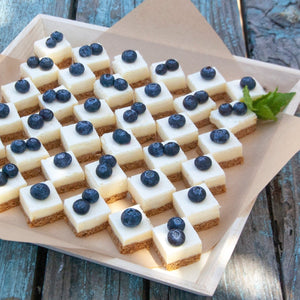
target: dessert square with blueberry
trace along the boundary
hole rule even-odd
[[[98,191],[107,203],[112,203],[118,200],[125,198],[127,194],[128,188],[127,176],[117,163],[116,158],[111,155],[102,155],[98,161],[85,165],[85,172],[88,185],[92,188]]]
[[[237,138],[241,138],[255,131],[256,129],[257,117],[255,113],[248,109],[245,103],[238,101],[234,101],[230,103],[224,103],[220,105],[218,109],[211,111],[209,119],[211,123],[215,125],[218,128],[226,128],[230,130]]]
[[[67,40],[63,34],[63,33],[57,31],[53,31],[49,36],[34,42],[34,52],[39,58],[44,57],[50,57],[59,68],[63,68],[67,67],[71,64],[72,60],[72,49],[71,45]]]
[[[58,86],[58,67],[54,64],[52,59],[48,57],[44,57],[40,59],[36,56],[32,56],[28,58],[27,62],[20,64],[20,73],[21,77],[29,77],[42,94],[49,89],[52,89]]]
[[[178,144],[174,141],[166,141],[161,143],[159,142],[155,142],[146,147],[143,148],[144,154],[144,159],[149,169],[158,169],[162,171],[172,182],[180,180],[182,178],[181,169],[182,162],[186,161],[187,157]]]
[[[169,60],[154,63],[150,66],[151,78],[152,82],[158,83],[163,82],[167,86],[168,90],[175,94],[183,94],[189,92],[187,88],[186,79],[185,75],[179,63],[174,59],[167,59]]]
[[[110,72],[110,59],[106,51],[103,46],[99,43],[93,43],[89,45],[84,45],[80,47],[73,48],[72,50],[74,62],[81,63],[87,65],[94,73],[97,78],[103,74],[111,73]]]
[[[187,76],[187,82],[188,86],[191,91],[197,91],[202,90],[206,91],[211,98],[215,101],[222,100],[227,101],[229,97],[226,92],[226,82],[224,78],[218,70],[215,67],[207,66],[202,68],[200,72],[193,73]]]
[[[216,108],[216,103],[208,96],[207,92],[202,90],[203,91],[198,91],[190,93],[186,95],[179,97],[174,100],[174,108],[177,113],[186,113],[188,116],[196,126],[198,128],[202,127],[209,124],[209,116],[211,111]]]
[[[144,143],[155,138],[156,134],[156,124],[151,114],[144,104],[140,102],[136,102],[130,107],[126,107],[115,110],[116,120],[117,127],[126,130],[131,130],[134,135],[140,143]]]
[[[130,130],[117,129],[113,132],[103,134],[101,138],[102,148],[105,154],[111,154],[116,158],[118,163],[124,171],[130,170],[144,166],[144,157],[142,147],[136,138]]]
[[[34,137],[38,139],[43,145],[47,150],[50,150],[57,147],[61,144],[60,137],[60,133],[61,125],[56,118],[51,110],[47,109],[42,109],[38,113],[26,116],[21,118],[25,134],[29,137]]]
[[[171,114],[174,113],[173,98],[172,94],[169,91],[164,83],[160,82],[161,83],[151,83],[143,87],[137,88],[135,89],[135,93],[136,101],[144,104],[150,112],[154,119],[162,118]]]
[[[100,79],[95,81],[94,88],[94,92],[95,96],[106,101],[110,108],[115,109],[130,105],[132,104],[134,96],[133,90],[126,80],[119,74],[102,74]]]
[[[84,237],[89,236],[107,228],[108,224],[108,216],[111,211],[110,209],[103,199],[96,190],[92,189],[85,189],[82,194],[79,194],[71,197],[64,200],[64,212],[68,222],[74,233],[78,237]]]
[[[11,163],[7,163],[9,164],[4,165],[0,172],[0,212],[2,212],[19,205],[19,190],[23,187],[27,186],[27,183],[19,171],[16,165]]]
[[[140,174],[135,175],[129,178],[128,179],[128,190],[131,195],[133,200],[138,204],[139,204],[147,216],[152,216],[160,213],[164,211],[172,208],[172,193],[176,191],[176,189],[174,186],[164,173],[158,169],[153,170],[147,170]]]
[[[153,228],[153,244],[155,252],[157,253],[164,267],[169,271],[177,269],[181,267],[189,265],[196,262],[200,260],[201,255],[202,251],[202,243],[197,233],[193,227],[190,223],[187,218],[181,218],[175,217],[170,219],[167,223],[157,226]]]
[[[42,170],[45,177],[52,182],[59,193],[63,193],[82,188],[86,186],[85,175],[78,161],[72,151],[62,152],[41,161]]]
[[[150,82],[150,74],[147,63],[142,56],[139,51],[131,50],[125,50],[122,54],[115,56],[112,62],[112,68],[114,72],[120,74],[122,78],[124,78],[133,88],[144,85]]]
[[[23,128],[22,124],[21,119],[14,104],[12,103],[0,103],[0,136],[2,141],[5,142],[16,139],[22,138],[24,137]]]
[[[6,146],[6,150],[7,158],[10,162],[15,164],[25,179],[29,178],[34,177],[41,174],[41,160],[50,157],[48,152],[38,139],[34,138],[30,138],[26,140],[14,140],[11,144]]]
[[[162,118],[157,120],[157,132],[163,141],[170,140],[175,140],[179,144],[183,151],[187,151],[196,147],[197,145],[198,129],[188,116],[184,113],[180,113],[178,114],[174,114],[169,117]]]
[[[74,116],[76,117],[77,121],[83,121],[85,120],[91,122],[100,136],[105,133],[115,130],[116,126],[115,114],[113,112],[104,99],[100,100],[94,97],[89,98],[82,104],[74,106],[73,111]]]
[[[200,151],[200,153],[205,154],[211,154],[220,165],[223,168],[231,167],[239,164],[243,163],[243,156],[242,145],[241,143],[232,132],[224,128],[220,128],[206,133],[200,134],[198,137],[198,144]]]
[[[190,222],[193,226],[196,231],[206,230],[219,224],[220,218],[220,206],[218,202],[212,194],[205,183],[186,189],[173,193],[173,205],[176,211],[181,218],[186,217]]]
[[[40,94],[39,90],[35,86],[29,77],[17,81],[9,83],[1,86],[1,93],[2,97],[6,103],[13,103],[15,106],[20,116],[23,116],[32,113],[38,109],[38,97]]]
[[[6,156],[6,149],[1,140],[0,138],[0,166],[4,165],[7,161]]]
[[[51,181],[45,181],[29,186],[20,189],[20,203],[28,224],[31,227],[39,227],[48,224],[56,222],[64,217],[63,203],[54,186]]]
[[[220,166],[216,160],[215,160],[211,154],[208,154],[203,156],[199,156],[182,163],[182,174],[186,185],[192,187],[200,184],[205,183],[214,195],[222,193],[226,191],[226,179],[224,170]]]
[[[97,159],[99,157],[101,150],[101,142],[99,137],[96,131],[91,122],[87,121],[79,121],[78,123],[65,126],[61,127],[60,132],[61,130],[61,139],[63,147],[67,151],[72,151],[75,156],[80,163],[83,162]]]
[[[131,254],[139,250],[144,249],[149,249],[152,244],[152,226],[150,221],[144,213],[139,205],[135,205],[133,206],[121,211],[118,211],[109,215],[109,223],[108,230],[113,241],[121,254]]]
[[[62,124],[67,123],[74,120],[73,111],[73,107],[78,104],[78,102],[72,93],[65,88],[66,87],[62,85],[56,88],[48,90],[44,94],[39,96],[39,103],[41,108],[47,109],[51,110],[58,121]]]

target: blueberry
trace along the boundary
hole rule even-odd
[[[170,71],[174,71],[178,69],[179,67],[179,63],[174,59],[168,59],[165,64],[168,70]]]
[[[76,125],[76,132],[81,135],[89,135],[93,130],[93,126],[91,122],[87,121],[79,121]]]
[[[100,78],[100,82],[102,86],[106,87],[110,87],[114,85],[114,80],[115,80],[113,75],[109,74],[103,74]]]
[[[244,88],[246,85],[248,88],[248,90],[253,90],[256,86],[256,82],[252,77],[248,76],[241,78],[240,84],[241,88]]]
[[[108,154],[101,156],[99,160],[99,163],[102,164],[107,164],[111,167],[113,168],[116,164],[117,162],[116,158],[112,155]]]
[[[48,103],[52,103],[56,98],[56,93],[53,89],[49,89],[51,90],[47,90],[43,95],[42,98],[44,102]]]
[[[224,129],[215,129],[217,130],[213,130],[210,134],[210,139],[214,142],[218,144],[225,144],[228,140],[230,138],[230,134],[229,134],[228,130]]]
[[[158,96],[161,92],[161,86],[157,83],[151,83],[147,85],[146,85],[144,89],[146,95],[150,97],[154,97]]]
[[[132,63],[136,61],[137,57],[137,53],[133,50],[127,50],[122,53],[122,60],[127,63]]]
[[[203,104],[208,101],[209,96],[207,92],[203,90],[202,90],[195,92],[194,95],[198,101],[199,104]]]
[[[79,55],[82,57],[88,57],[92,55],[92,50],[90,46],[86,45],[85,45],[81,47],[80,47],[79,51]]]
[[[115,89],[120,90],[118,91],[123,91],[127,89],[128,85],[127,81],[126,80],[121,78],[118,78],[114,80],[114,85]]]
[[[45,57],[41,59],[39,65],[42,70],[46,71],[51,69],[52,68],[54,64],[52,59],[48,57]]]
[[[126,110],[123,114],[123,118],[126,122],[131,123],[135,122],[137,120],[138,116],[137,112],[135,110],[129,109],[130,110]]]
[[[39,114],[43,119],[44,121],[48,121],[47,122],[52,120],[54,116],[53,112],[49,109],[43,109],[41,110],[40,110]]]
[[[206,171],[206,170],[210,169],[210,168],[212,164],[212,159],[211,161],[210,157],[206,156],[200,156],[196,158],[195,157],[194,164],[196,167],[198,169],[202,171]]]
[[[113,133],[113,138],[115,142],[122,145],[125,144],[129,144],[131,140],[131,135],[124,130],[122,129],[116,129]]]
[[[185,235],[183,231],[179,229],[173,229],[169,231],[167,237],[170,244],[174,246],[178,246],[182,245],[185,241]]]
[[[177,229],[184,230],[185,226],[185,223],[183,219],[179,217],[173,217],[168,220],[167,225],[168,230]]]
[[[56,154],[54,157],[54,165],[59,168],[64,168],[68,167],[71,163],[72,161],[72,157],[69,153],[65,152],[63,152]]]
[[[142,215],[140,211],[134,208],[128,208],[124,210],[121,215],[121,221],[124,226],[129,227],[134,227],[138,226],[141,222],[142,218]]]
[[[209,66],[202,68],[201,72],[200,73],[202,78],[206,80],[211,80],[215,77],[216,73],[215,69],[213,67]]]
[[[7,176],[4,172],[0,171],[0,186],[4,186],[7,182],[8,181],[8,177]]]
[[[48,198],[50,194],[50,190],[48,186],[44,183],[36,183],[38,184],[34,184],[30,189],[30,193],[32,197],[38,200],[44,200]]]
[[[100,100],[94,97],[90,97],[92,98],[88,98],[85,102],[84,105],[84,109],[89,112],[96,112],[100,109],[101,105],[101,102],[99,101]]]
[[[90,46],[92,50],[92,54],[95,55],[99,55],[103,52],[103,48],[101,44],[97,43],[92,43]]]
[[[169,125],[173,128],[177,128],[176,129],[180,128],[184,126],[186,122],[186,120],[184,116],[180,114],[175,114],[171,115],[168,119],[168,121]]]
[[[155,157],[159,157],[163,155],[164,153],[164,147],[162,143],[158,142],[153,142],[155,143],[150,144],[148,148],[148,150],[149,154]]]
[[[27,120],[27,122],[30,128],[38,130],[39,129],[43,127],[44,123],[44,121],[41,115],[37,114],[33,114],[32,116],[31,114]]]
[[[144,104],[140,102],[135,102],[131,107],[132,110],[136,111],[138,115],[142,114],[146,111],[146,107],[145,104]]]
[[[241,102],[236,102],[233,107],[233,112],[237,115],[241,116],[246,114],[247,110],[247,107],[245,103]]]
[[[4,165],[2,169],[2,172],[9,178],[13,178],[17,176],[19,171],[17,166],[15,164],[9,163],[5,165]]]
[[[47,39],[45,43],[48,48],[55,48],[57,43],[58,42],[54,39],[50,37],[50,38]]]
[[[39,65],[40,61],[38,57],[36,56],[32,56],[27,59],[27,63],[28,67],[33,68],[37,68]]]
[[[220,105],[218,109],[219,113],[223,116],[229,116],[232,112],[233,108],[232,108],[231,104],[227,103],[224,103]]]
[[[38,151],[41,147],[41,142],[36,138],[30,137],[32,138],[29,138],[26,142],[26,146],[28,150],[34,151]]]
[[[95,203],[97,202],[99,198],[99,194],[97,190],[93,189],[85,189],[82,194],[82,199],[88,201],[90,203]]]
[[[169,142],[164,145],[164,154],[168,156],[174,156],[178,154],[180,150],[180,149],[179,145],[175,142]]]
[[[62,102],[60,103],[65,103],[69,101],[71,98],[71,94],[68,90],[64,89],[61,89],[56,92],[56,97],[57,101]]]
[[[99,178],[103,179],[107,179],[108,178],[112,175],[112,171],[113,171],[111,166],[109,164],[103,163],[104,164],[99,164],[96,168],[96,174]]]
[[[73,63],[69,68],[69,72],[74,76],[79,76],[83,74],[85,70],[84,65],[80,63]]]
[[[11,143],[11,148],[12,152],[16,153],[20,153],[18,154],[25,152],[26,148],[26,144],[24,140],[18,139],[20,140],[16,140]]]
[[[146,170],[148,171],[144,171],[141,175],[141,181],[144,185],[148,187],[152,187],[158,184],[158,183],[160,179],[159,175],[156,171],[152,170]]]
[[[166,64],[158,64],[155,69],[155,73],[159,75],[163,75],[166,74],[167,70],[168,70]]]
[[[63,34],[61,32],[55,31],[54,32],[50,34],[51,38],[55,39],[57,42],[61,42],[63,39]]]
[[[198,102],[197,98],[192,95],[190,95],[186,96],[183,100],[183,106],[188,110],[193,110],[198,106]]]
[[[18,80],[15,84],[15,88],[18,92],[23,94],[28,92],[30,88],[30,85],[28,81],[24,79],[20,79],[22,80]]]
[[[73,209],[76,213],[80,215],[84,215],[87,214],[90,208],[90,203],[88,201],[81,199],[76,200],[73,204]]]
[[[0,118],[2,119],[6,118],[9,114],[10,113],[10,109],[8,105],[4,103],[0,103]]]
[[[192,202],[197,203],[202,202],[206,197],[206,193],[205,189],[199,186],[195,186],[191,188],[190,188],[188,192],[188,197]]]

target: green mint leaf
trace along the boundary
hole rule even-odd
[[[262,104],[257,107],[257,111],[255,111],[256,114],[259,119],[266,120],[277,120],[276,116],[274,115],[272,111],[267,105],[263,104]]]
[[[277,91],[277,88],[275,91],[271,92],[268,93],[259,97],[253,101],[253,104],[254,108],[255,108],[261,105],[269,105],[271,103],[274,96]]]
[[[274,115],[277,115],[282,109],[288,105],[295,94],[295,92],[291,93],[276,93],[274,96],[273,100],[269,105],[269,107],[272,111]]]
[[[253,102],[252,98],[251,98],[247,84],[243,89],[243,102],[246,104],[247,108],[253,111],[254,111]]]

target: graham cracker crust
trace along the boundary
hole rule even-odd
[[[97,128],[96,129],[96,130],[100,138],[104,133],[107,133],[115,130],[116,129],[116,125],[108,125],[106,126],[101,127]]]
[[[63,126],[68,124],[71,123],[75,123],[75,117],[72,115],[68,115],[70,116],[65,117],[62,119],[58,120]]]
[[[219,224],[220,220],[220,218],[217,218],[210,220],[197,224],[193,226],[196,231],[206,230],[215,226]]]
[[[61,140],[59,139],[57,140],[51,141],[47,143],[44,144],[44,146],[48,151],[58,147],[61,145]]]
[[[8,201],[4,203],[0,204],[0,213],[12,208],[20,205],[19,197],[17,198],[15,198]]]
[[[201,120],[195,123],[194,123],[197,128],[201,128],[202,127],[210,124],[209,118],[207,118],[202,120]]]
[[[144,79],[134,83],[131,83],[130,85],[133,89],[144,86],[150,83],[151,83],[151,79],[149,78],[145,78],[147,79]]]
[[[239,139],[249,134],[253,133],[256,129],[256,124],[255,124],[251,126],[250,126],[239,131],[235,133],[235,136]]]
[[[123,108],[124,107],[131,106],[133,104],[133,100],[132,100],[127,103],[113,107],[109,107],[111,108],[113,112],[117,109]]]
[[[64,218],[67,222],[76,236],[76,237],[80,237],[80,238],[89,236],[96,233],[101,231],[107,228],[108,226],[108,221],[105,222],[97,226],[90,229],[78,232],[76,230],[72,223],[69,220],[66,216]]]
[[[78,162],[81,163],[89,161],[97,160],[99,159],[101,155],[101,151],[97,151],[99,152],[94,152],[85,154],[78,157],[77,158]]]
[[[63,193],[76,190],[82,188],[87,187],[86,179],[82,181],[76,182],[61,186],[56,188],[57,192],[59,193]]]
[[[120,166],[124,172],[138,168],[142,168],[145,167],[145,163],[144,160],[139,160],[137,161],[136,161],[129,163],[121,165]]]
[[[42,174],[42,170],[41,167],[38,167],[36,168],[22,172],[21,172],[24,179],[26,180],[26,179],[38,176]]]
[[[63,60],[63,61],[57,64],[57,66],[59,69],[63,69],[69,67],[72,63],[73,62],[72,57],[70,57]]]
[[[179,173],[175,173],[167,176],[170,181],[173,182],[179,181],[182,180],[182,174],[180,171]]]
[[[193,142],[187,144],[181,145],[180,144],[181,149],[185,152],[193,149],[197,146],[197,141],[193,141]]]
[[[51,82],[42,86],[38,87],[38,89],[42,95],[44,93],[48,90],[53,89],[59,86],[57,79],[56,81]]]
[[[145,135],[147,136],[136,137],[139,143],[142,144],[147,142],[151,140],[155,140],[156,136],[156,132],[155,134]]]
[[[6,142],[12,141],[18,139],[25,139],[26,137],[25,133],[23,132],[25,131],[18,131],[13,133],[7,134],[5,134],[0,136],[1,140],[1,141],[5,143]]]
[[[78,101],[89,98],[94,96],[93,90],[91,91],[86,92],[79,94],[73,96],[78,100]]]
[[[39,110],[39,105],[34,105],[36,106],[31,107],[18,111],[20,117],[21,117],[32,114]]]
[[[199,254],[180,260],[176,261],[172,263],[167,264],[164,259],[161,255],[158,249],[155,244],[156,243],[153,243],[153,247],[156,253],[160,259],[164,267],[169,271],[175,270],[181,267],[186,266],[200,260],[201,254],[200,252]]]
[[[167,111],[161,112],[157,114],[152,115],[152,116],[155,120],[169,116],[176,113],[175,110],[169,110],[171,111]]]
[[[105,202],[108,204],[115,202],[122,199],[126,198],[127,194],[127,190],[126,192],[121,192],[123,193],[116,194],[110,197],[104,198]]]
[[[172,94],[174,98],[177,97],[187,94],[191,92],[189,88],[187,87],[173,91],[171,91],[171,95]]]
[[[99,70],[93,71],[93,72],[97,79],[99,78],[104,74],[111,74],[113,73],[111,69],[109,67],[101,70]]]
[[[121,254],[131,254],[139,250],[144,249],[150,249],[150,248],[152,244],[152,238],[139,242],[134,243],[124,246],[122,245],[120,241],[111,228],[111,226],[108,226],[107,229],[113,241]]]
[[[223,168],[228,168],[233,166],[238,165],[243,163],[244,159],[243,157],[239,157],[228,161],[220,162],[219,161],[219,165]]]
[[[31,227],[39,227],[43,226],[47,224],[53,223],[59,220],[64,218],[64,211],[62,210],[58,212],[48,216],[31,221],[30,220],[22,208],[23,212],[25,215],[27,224]]]
[[[0,159],[0,166],[4,165],[10,162],[8,160],[6,157],[4,157]]]
[[[168,203],[158,208],[150,209],[152,210],[145,211],[146,216],[149,217],[156,215],[172,208],[173,208],[173,203],[171,202]]]
[[[221,101],[221,100],[226,102],[230,102],[231,100],[231,99],[227,93],[225,92],[221,93],[219,93],[214,95],[210,95],[210,98],[212,98],[212,100],[217,101]]]

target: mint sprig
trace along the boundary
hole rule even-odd
[[[270,92],[253,100],[251,97],[247,85],[243,89],[243,93],[244,97],[242,101],[246,104],[248,109],[249,109],[255,113],[259,119],[268,120],[277,120],[276,115],[286,107],[290,102],[294,96],[296,92],[286,93],[281,93],[277,92],[278,89],[272,92]]]

